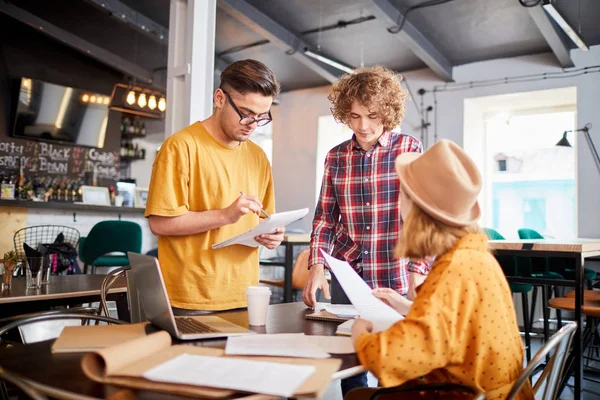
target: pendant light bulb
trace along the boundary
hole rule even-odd
[[[155,95],[151,95],[148,100],[148,107],[151,111],[152,110],[156,109],[157,105],[157,103]]]
[[[147,100],[146,95],[145,93],[141,93],[138,98],[138,103],[137,103],[140,108],[144,108],[147,104]]]
[[[130,90],[127,95],[126,100],[127,104],[131,105],[135,104],[136,100],[135,92],[132,90]]]
[[[161,97],[158,103],[158,109],[162,112],[164,112],[166,109],[166,99],[163,97]]]

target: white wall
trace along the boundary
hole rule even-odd
[[[310,207],[309,214],[300,221],[289,225],[288,229],[302,229],[310,232],[312,219],[314,213],[317,146],[318,116],[330,114],[327,97],[328,87],[319,88],[308,89],[280,94],[280,105],[273,109],[273,173],[275,185],[277,209],[283,211],[301,208]]]
[[[274,172],[277,206],[280,211],[309,206],[312,212],[298,225],[306,230],[310,230],[310,216],[314,213],[316,144],[318,117],[330,114],[327,97],[327,87],[283,93],[274,118]],[[464,108],[464,100],[469,98],[575,86],[577,90],[577,126],[581,127],[590,122],[594,127],[590,132],[595,144],[600,147],[600,74],[590,73],[575,77],[514,83],[456,91],[438,92],[436,105],[431,93],[425,94],[424,106],[432,105],[437,108],[437,119],[431,114],[428,144],[433,144],[436,121],[439,138],[448,138],[463,146]],[[562,71],[551,53],[507,59],[492,60],[455,67],[454,74],[456,82],[463,83],[475,81]],[[583,237],[600,237],[600,216],[598,199],[600,195],[600,174],[594,162],[586,140],[579,140],[577,144],[578,160],[578,236]],[[431,91],[435,85],[444,85],[428,70],[408,72],[404,74],[413,92],[418,97],[412,101],[421,102],[416,93],[420,87]],[[593,46],[588,53],[573,49],[572,53],[577,68],[600,65],[600,46]],[[420,118],[413,104],[407,104],[406,118],[402,125],[405,132],[420,138],[419,122]]]

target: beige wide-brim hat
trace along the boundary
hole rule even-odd
[[[422,210],[433,218],[451,226],[462,227],[476,223],[481,213],[477,198],[481,190],[482,180],[479,170],[471,158],[455,143],[449,140],[442,139],[422,154],[411,152],[403,153],[396,158],[395,165],[401,184],[401,188]]]

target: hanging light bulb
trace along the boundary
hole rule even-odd
[[[135,104],[136,100],[136,96],[134,91],[132,90],[130,90],[127,95],[126,100],[127,104],[131,105]]]
[[[83,101],[81,102],[87,103],[89,100],[89,96],[88,94],[84,94],[81,99]]]
[[[140,108],[144,108],[147,104],[147,100],[146,95],[145,93],[141,93],[138,98],[138,103],[137,103]]]
[[[158,102],[158,109],[162,112],[164,112],[166,109],[166,99],[163,97],[161,97]]]
[[[157,103],[155,95],[151,95],[148,100],[148,107],[150,110],[154,110],[157,106]]]
[[[97,102],[96,101],[96,96],[94,95],[93,94],[90,98],[90,102],[93,103]]]

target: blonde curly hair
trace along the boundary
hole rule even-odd
[[[384,131],[390,131],[401,123],[404,117],[407,94],[400,84],[402,77],[390,70],[380,66],[364,68],[358,68],[351,73],[343,76],[333,84],[327,96],[332,105],[331,111],[336,121],[348,125],[352,104],[355,100],[364,106],[374,108],[384,127]]]

